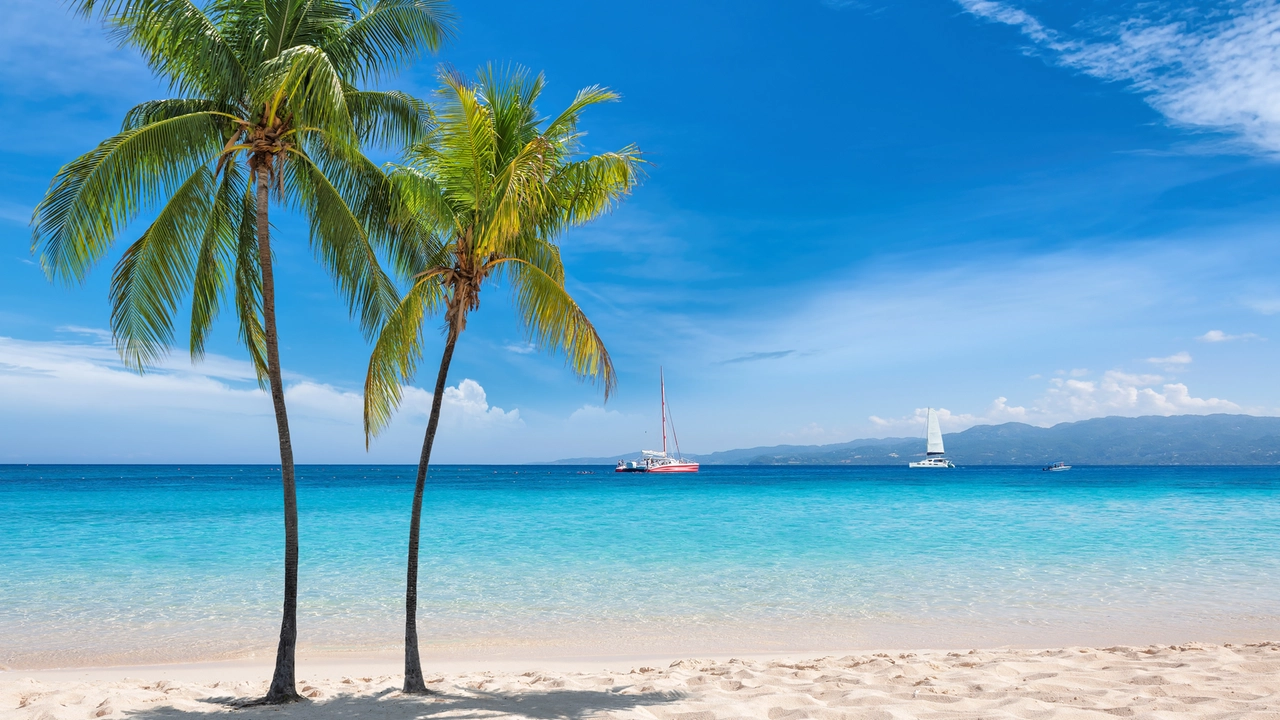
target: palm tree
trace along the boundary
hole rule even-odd
[[[285,515],[285,571],[283,617],[273,679],[263,703],[296,701],[295,670],[298,544],[294,466],[278,349],[269,214],[270,198],[306,216],[313,248],[364,329],[372,335],[399,298],[393,282],[380,268],[375,250],[396,256],[395,239],[377,218],[388,216],[392,196],[384,174],[361,153],[361,141],[403,148],[421,140],[429,128],[428,106],[402,93],[360,90],[357,83],[376,81],[427,50],[435,51],[452,32],[452,17],[444,0],[209,0],[72,0],[79,14],[100,17],[124,46],[134,47],[157,75],[168,82],[175,97],[142,103],[126,114],[121,131],[59,170],[33,218],[33,249],[50,279],[81,282],[140,211],[159,207],[154,220],[125,251],[114,272],[110,289],[112,332],[124,362],[140,372],[168,352],[179,302],[191,292],[189,347],[193,362],[204,356],[206,338],[226,296],[233,299],[241,340],[248,349],[261,386],[270,390],[278,430]]]
[[[484,285],[504,281],[513,290],[513,303],[532,341],[540,347],[564,352],[574,373],[601,382],[607,399],[616,382],[610,358],[594,327],[564,287],[565,274],[555,240],[568,227],[586,223],[612,208],[641,179],[639,151],[632,145],[615,152],[584,156],[578,124],[581,112],[590,105],[615,100],[619,96],[599,86],[581,90],[566,109],[547,123],[533,107],[544,85],[544,76],[531,77],[524,69],[499,70],[489,66],[474,84],[452,69],[443,72],[436,126],[426,139],[411,150],[405,163],[391,168],[388,174],[411,218],[401,218],[405,246],[416,248],[411,287],[379,333],[370,361],[364,396],[366,442],[386,426],[401,398],[401,384],[411,381],[423,350],[422,326],[425,315],[444,310],[445,341],[417,473],[412,509],[407,568],[404,693],[426,693],[419,656],[416,616],[420,518],[424,487],[451,359],[470,312],[478,308]]]

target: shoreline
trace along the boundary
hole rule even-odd
[[[881,651],[885,648],[928,649],[971,649],[1032,650],[1041,648],[1176,645],[1192,640],[1225,645],[1254,643],[1259,638],[1280,638],[1280,617],[1229,618],[1149,617],[1143,625],[1125,624],[1128,618],[1099,616],[1086,623],[1082,619],[1032,622],[933,618],[911,622],[881,620],[760,623],[669,623],[657,628],[545,627],[541,636],[505,634],[424,636],[420,648],[423,665],[448,669],[463,667],[513,667],[539,662],[569,669],[606,662],[650,662],[694,657],[733,658],[819,657]],[[39,650],[39,637],[20,639],[0,655],[0,678],[19,673],[93,672],[118,668],[178,668],[198,666],[271,666],[276,648],[266,644],[241,645],[237,650],[222,642],[219,649],[188,645],[192,637],[149,637],[149,647],[114,647],[106,653]],[[330,666],[355,663],[398,668],[404,650],[397,642],[348,644],[325,642],[325,632],[312,632],[319,642],[300,642],[297,651],[298,663]],[[395,637],[390,627],[382,637]]]
[[[412,698],[399,693],[401,663],[384,658],[299,658],[298,687],[309,701],[293,706],[239,709],[236,716],[248,718],[345,718],[354,716],[405,720],[430,715],[547,718],[609,717],[619,720],[707,720],[752,717],[786,720],[806,718],[991,717],[1121,717],[1173,713],[1183,717],[1274,717],[1280,702],[1280,641],[1245,643],[1015,649],[896,650],[685,657],[598,656],[572,659],[424,661],[429,686],[439,694]],[[263,694],[270,676],[270,660],[0,672],[0,715],[21,720],[68,720],[83,718],[201,718],[236,707]]]

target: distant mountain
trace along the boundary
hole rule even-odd
[[[959,465],[1041,465],[1060,460],[1081,465],[1280,465],[1280,418],[1217,414],[1204,416],[1187,415],[1181,416],[1109,417],[1059,424],[1046,429],[1021,423],[976,426],[962,432],[943,435],[948,457]],[[924,438],[863,439],[822,446],[777,446],[732,450],[689,457],[707,465],[896,465],[924,455]],[[639,451],[615,457],[565,459],[550,464],[613,464],[621,457],[638,457]]]

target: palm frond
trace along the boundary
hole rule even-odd
[[[643,161],[637,148],[630,146],[620,151],[596,155],[560,166],[548,182],[562,213],[544,216],[545,221],[538,230],[547,236],[554,236],[566,227],[586,223],[609,211],[635,188],[644,177]]]
[[[493,182],[492,200],[474,250],[480,256],[504,250],[506,244],[521,234],[530,220],[546,215],[553,200],[544,181],[550,173],[547,142],[539,136],[530,141],[518,154],[502,165]]]
[[[591,105],[619,100],[621,96],[605,87],[597,86],[592,86],[580,90],[568,107],[549,123],[544,133],[552,142],[563,142],[568,138],[576,136],[578,123],[583,110]]]
[[[131,0],[127,2],[95,3],[82,0],[78,4],[100,7],[119,44],[136,48],[150,68],[158,75],[167,80],[172,89],[183,95],[200,96],[222,103],[233,101],[243,92],[249,77],[232,47],[226,40],[212,18],[191,0]]]
[[[128,111],[122,124],[121,133],[135,130],[154,123],[190,114],[224,112],[230,109],[204,98],[171,98],[143,102]]]
[[[261,62],[279,57],[292,49],[302,46],[322,47],[333,41],[354,18],[351,8],[345,3],[332,0],[260,0],[258,15],[260,22]]]
[[[344,83],[325,53],[318,48],[310,46],[294,46],[286,49],[277,56],[261,64],[253,75],[250,95],[255,106],[266,107],[274,117],[282,117],[286,114],[292,115],[294,126],[320,128],[330,136],[330,141],[354,146],[357,140],[351,114],[347,107]]]
[[[310,219],[311,241],[318,257],[329,271],[353,314],[357,316],[364,331],[371,336],[376,332],[387,315],[397,305],[398,297],[394,284],[381,268],[364,225],[318,165],[302,152],[293,152],[287,165],[286,181],[300,206]]]
[[[406,201],[404,192],[399,190],[386,173],[360,152],[329,144],[324,133],[314,132],[305,134],[304,152],[320,169],[364,228],[370,245],[391,259],[398,271],[410,277],[429,265],[436,252],[422,250],[439,245],[431,238],[432,226],[424,221]]]
[[[531,233],[524,233],[508,249],[507,257],[515,258],[532,265],[541,271],[562,287],[565,281],[565,271],[559,248],[553,243]]]
[[[456,18],[449,4],[443,0],[377,0],[335,38],[322,46],[351,77],[370,80],[386,75],[411,63],[425,52],[436,52],[454,36]]]
[[[45,274],[68,281],[82,281],[91,266],[108,250],[116,235],[144,208],[171,196],[198,168],[209,163],[220,151],[223,141],[211,114],[203,112],[173,117],[118,134],[62,168],[52,182],[49,192],[37,207],[33,219],[33,252],[38,252]]]
[[[522,66],[502,67],[491,63],[480,71],[477,84],[486,107],[490,111],[495,141],[494,146],[495,166],[500,167],[518,157],[538,135],[536,110],[534,105],[546,83],[542,73],[531,77],[530,71]]]
[[[258,386],[265,390],[268,386],[268,371],[265,334],[262,317],[262,280],[256,222],[256,202],[251,188],[247,188],[239,203],[239,220],[237,232],[234,284],[234,296],[241,341],[248,351],[257,376]]]
[[[237,165],[230,165],[225,168],[215,196],[197,257],[193,286],[189,346],[193,362],[204,357],[207,336],[219,312],[223,294],[235,263],[243,212],[242,197],[247,190],[244,174]]]
[[[166,353],[173,334],[173,317],[181,297],[191,285],[198,249],[208,221],[215,182],[209,168],[201,167],[177,190],[142,236],[127,249],[114,274],[110,289],[112,330],[117,347],[126,366],[139,370],[161,358]]]
[[[416,168],[392,165],[387,167],[387,180],[392,189],[390,211],[386,219],[387,236],[382,240],[380,248],[390,259],[397,273],[403,277],[414,277],[432,266],[451,266],[453,246],[445,239],[458,230],[457,220],[440,186]]]
[[[437,113],[442,127],[438,142],[442,149],[433,162],[435,173],[443,186],[449,188],[449,194],[472,209],[473,215],[482,212],[483,201],[488,193],[496,159],[494,155],[495,135],[491,122],[491,112],[478,95],[475,87],[459,76],[446,71],[442,76],[446,100],[443,110]]]
[[[431,109],[428,104],[405,93],[392,91],[347,91],[346,101],[357,136],[366,144],[386,148],[408,149],[425,139],[431,128],[433,120]]]
[[[367,446],[370,440],[386,427],[402,397],[401,385],[412,380],[422,353],[422,328],[425,316],[439,311],[445,303],[445,293],[438,271],[425,273],[417,279],[413,286],[390,315],[379,333],[371,356],[364,389],[364,426]]]
[[[73,13],[89,18],[96,15],[105,18],[117,11],[120,6],[128,4],[129,0],[72,0],[66,4]]]
[[[616,386],[616,377],[610,356],[595,328],[561,283],[533,264],[522,259],[510,258],[500,261],[499,272],[507,278],[513,290],[513,303],[528,334],[530,342],[540,349],[563,353],[571,370],[582,379],[591,380],[602,386],[606,401]]]

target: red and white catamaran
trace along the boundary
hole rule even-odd
[[[619,460],[614,472],[631,472],[680,473],[699,472],[699,463],[685,460],[680,453],[678,441],[673,422],[670,418],[665,397],[665,381],[660,368],[661,410],[663,448],[661,452],[648,450],[643,450],[641,459],[629,461]],[[667,427],[669,423],[676,451],[674,455],[668,454],[667,439]]]

